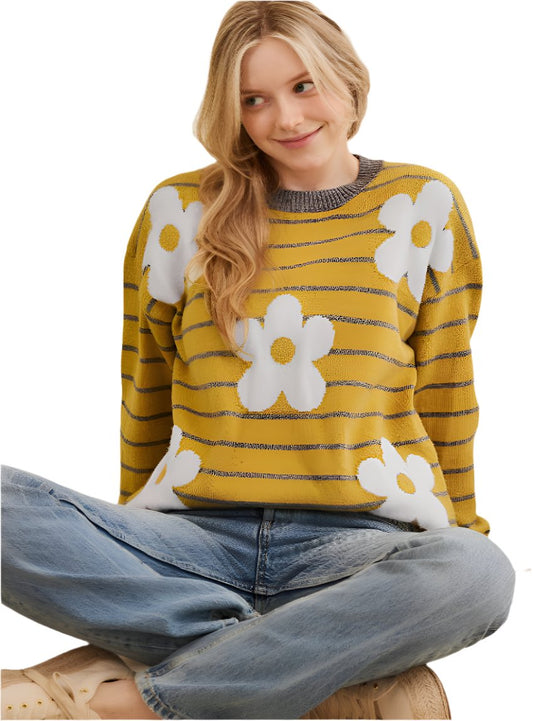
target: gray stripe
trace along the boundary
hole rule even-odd
[[[122,401],[122,406],[128,415],[133,419],[137,421],[144,422],[149,422],[160,419],[165,418],[172,418],[172,412],[164,412],[147,416],[139,416],[134,414],[128,407],[124,401]]]
[[[183,436],[202,444],[210,446],[239,447],[273,450],[291,450],[298,449],[302,450],[331,449],[342,448],[350,450],[358,450],[368,447],[381,445],[381,438],[374,439],[356,444],[347,445],[345,444],[305,444],[295,445],[269,444],[234,442],[227,440],[220,440],[214,441],[196,436],[183,430]],[[395,442],[395,447],[401,446],[418,444],[430,440],[428,434],[421,437]],[[431,466],[438,467],[438,461]]]
[[[475,493],[474,493],[459,497],[450,496],[452,502],[460,502],[474,499],[475,497]]]
[[[145,316],[149,322],[155,325],[170,327],[171,327],[172,323],[172,321],[164,321],[154,317],[150,315],[148,311],[145,314]]]
[[[446,469],[442,469],[444,475],[448,475],[459,474],[468,473],[474,470],[474,465],[470,465],[462,468]]]
[[[123,463],[120,464],[123,469],[137,474],[148,475],[152,473],[153,469],[138,469],[127,465]],[[131,492],[130,494],[127,495],[131,495]]]
[[[178,312],[175,306],[164,303],[152,297],[145,310],[145,315],[152,323],[162,325],[171,325],[173,318]],[[167,316],[170,310],[172,317],[169,321],[161,320],[157,318],[153,318],[150,314],[156,306],[161,306]]]
[[[191,331],[207,327],[214,326],[214,322],[211,320],[208,321],[200,322],[187,327],[183,329],[182,333],[176,336],[173,336],[175,341],[181,341],[185,335]]]
[[[364,356],[376,358],[383,360],[397,366],[407,368],[412,368],[416,367],[412,363],[408,363],[375,351],[360,349],[332,349],[329,354],[330,355]]]
[[[121,374],[122,379],[132,382],[134,387],[135,391],[139,393],[152,393],[171,390],[171,385],[162,385],[154,387],[140,387],[136,384],[133,376],[125,374]]]
[[[439,447],[451,447],[463,445],[466,445],[474,440],[475,436],[474,434],[465,439],[461,439],[453,441],[438,441],[434,440],[433,442],[434,446]]]
[[[229,382],[221,381],[205,383],[206,384],[193,385],[177,379],[173,379],[172,383],[181,386],[190,390],[196,391],[207,390],[212,388],[227,387],[234,388],[238,386],[237,382]]]
[[[207,358],[214,357],[236,357],[234,353],[228,350],[229,351],[210,351],[194,355],[185,360],[180,355],[180,359],[184,364],[188,365],[194,361]]]
[[[264,269],[268,272],[272,272],[280,270],[288,270],[305,267],[313,265],[317,265],[335,263],[335,264],[342,263],[370,263],[374,262],[374,258],[370,257],[366,257],[346,257],[322,258],[308,261],[291,265],[285,265]]]
[[[322,291],[345,292],[359,292],[389,297],[396,300],[396,295],[392,292],[382,289],[358,286],[324,286],[311,285],[307,286],[288,286],[266,289],[256,289],[252,290],[252,293],[262,294],[269,293],[282,293],[290,291],[304,291],[311,292]]]
[[[416,319],[419,315],[414,311],[407,307],[397,302],[397,306],[399,310],[405,313],[411,317],[411,318]]]
[[[387,328],[396,332],[399,333],[399,327],[385,321],[358,317],[343,316],[328,314],[320,314],[324,317],[332,321],[364,325]],[[174,340],[178,341],[182,339],[184,335],[190,331],[215,325],[212,320],[202,322],[186,327],[180,335],[174,336]],[[305,321],[316,316],[314,315],[304,315],[303,318]],[[256,317],[254,319],[264,323],[264,317]]]
[[[164,359],[160,357],[148,357],[144,358],[140,356],[137,361],[144,364],[159,363],[165,363]],[[138,348],[134,346],[123,345],[121,350],[139,354]]]
[[[429,441],[430,439],[428,435],[426,435],[421,437],[413,439],[401,441],[395,441],[394,444],[395,447],[416,444],[424,442]]]
[[[139,317],[134,315],[126,314],[123,315],[123,320],[126,321],[130,321],[137,322],[139,321]]]
[[[368,502],[363,504],[349,505],[329,505],[308,503],[302,504],[276,502],[271,504],[262,502],[252,501],[251,502],[216,499],[190,494],[182,492],[179,488],[175,488],[174,493],[180,498],[207,503],[232,507],[255,507],[266,508],[271,507],[275,508],[300,509],[306,509],[313,508],[317,509],[345,511],[367,510],[376,508],[380,502]],[[125,492],[124,495],[132,495]]]
[[[249,479],[256,478],[278,480],[300,480],[323,481],[356,481],[358,477],[355,475],[337,475],[289,474],[279,474],[259,472],[241,472],[233,471],[233,472],[207,468],[202,468],[200,472],[210,476],[234,478],[247,478]]]
[[[458,319],[445,323],[441,324],[430,329],[424,330],[419,330],[414,332],[411,336],[412,337],[428,336],[446,328],[455,327],[468,324],[470,321],[479,319],[477,314],[471,314],[466,318]]]
[[[327,387],[346,386],[352,386],[365,388],[369,390],[380,390],[393,393],[402,392],[409,390],[413,390],[415,386],[413,384],[397,387],[391,387],[378,384],[372,384],[355,380],[344,380],[340,381],[331,381],[326,383]]]
[[[440,293],[441,289],[437,279],[435,275],[435,273],[431,267],[428,267],[428,271],[427,271],[433,286],[434,290],[437,294]]]
[[[326,450],[358,450],[369,446],[380,445],[380,439],[376,439],[356,444],[345,444],[341,443],[335,444],[278,444],[237,442],[219,439],[215,441],[199,437],[183,431],[183,436],[204,445],[216,447],[244,448],[249,449],[275,451],[303,451]]]
[[[462,358],[467,357],[471,355],[471,349],[450,353],[440,354],[433,357],[425,361],[417,362],[416,366],[417,368],[424,367],[436,361],[457,358]]]
[[[314,292],[318,291],[349,292],[356,292],[367,293],[371,295],[379,295],[388,297],[396,301],[398,309],[413,318],[417,319],[417,313],[397,302],[397,295],[394,293],[383,289],[358,286],[290,286],[261,289],[253,289],[250,293],[255,294],[282,293],[297,291],[303,291]]]
[[[461,382],[439,383],[434,383],[425,385],[416,390],[415,391],[415,395],[419,393],[427,390],[442,389],[452,389],[461,388],[473,385],[473,379],[467,381]]]
[[[317,420],[333,418],[345,418],[356,419],[374,417],[379,417],[385,420],[391,420],[416,415],[416,410],[411,410],[393,414],[384,414],[380,411],[376,411],[363,413],[352,413],[341,411],[320,414],[320,413],[303,412],[299,414],[270,414],[254,412],[242,413],[227,410],[207,412],[200,411],[181,404],[173,404],[172,409],[182,410],[201,417],[208,418],[231,417],[254,420]]]
[[[269,223],[273,225],[292,225],[328,222],[336,220],[350,220],[362,218],[373,214],[383,206],[380,204],[374,207],[359,213],[342,213],[330,215],[322,218],[297,218],[293,219],[281,218],[269,218]],[[383,232],[383,229],[375,229],[374,232]],[[392,232],[385,229],[385,232]],[[370,230],[366,232],[372,232],[372,228]]]
[[[332,321],[344,322],[345,323],[366,325],[386,328],[394,331],[398,333],[400,332],[398,327],[385,321],[366,318],[345,316],[325,314],[321,317],[325,317]],[[314,316],[304,316],[305,320]]]
[[[380,390],[393,393],[404,392],[408,390],[413,390],[415,386],[413,384],[397,387],[391,387],[378,384],[372,384],[356,380],[342,380],[338,381],[330,381],[326,383],[326,387],[340,387],[347,386],[364,388],[370,390]],[[219,381],[196,385],[190,384],[174,378],[173,383],[194,391],[198,391],[221,387],[235,388],[239,384],[236,382],[229,382]]]
[[[195,301],[204,297],[204,293],[203,291],[197,293],[193,296],[186,302],[185,307],[186,308],[192,303]]]
[[[289,243],[282,243],[278,244],[274,243],[269,243],[269,248],[285,249],[290,248],[299,248],[331,243],[353,237],[371,235],[380,235],[385,234],[390,235],[390,231],[385,228],[376,228],[360,231],[356,231],[344,235],[331,238],[326,238],[318,240]],[[289,223],[312,222],[324,222],[324,219],[311,219],[313,220],[297,221],[288,221]],[[286,223],[286,221],[274,221],[277,222]],[[374,258],[371,259],[373,262]]]
[[[137,291],[139,290],[139,288],[136,284],[128,282],[124,282],[123,285],[124,289],[131,289]]]
[[[169,437],[163,440],[150,441],[140,442],[136,442],[129,440],[121,431],[121,438],[122,442],[129,446],[136,447],[140,447],[144,448],[160,446],[168,446],[170,439]]]
[[[436,180],[434,177],[425,175],[420,175],[408,173],[407,174],[401,175],[395,178],[379,183],[377,183],[367,188],[369,192],[374,190],[380,188],[396,183],[399,181],[407,179],[420,179],[429,181]],[[396,167],[408,167],[408,165],[400,165]],[[385,171],[389,167],[385,166]]]
[[[420,412],[419,414],[420,418],[443,418],[460,417],[477,413],[479,411],[479,407],[477,406],[470,409],[458,411],[446,412]]]
[[[482,284],[478,283],[469,283],[454,289],[450,290],[438,297],[428,298],[422,301],[420,305],[428,305],[438,303],[450,296],[455,295],[467,290],[482,290]]]

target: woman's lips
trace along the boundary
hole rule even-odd
[[[306,145],[311,142],[321,129],[321,126],[315,130],[311,132],[292,137],[287,139],[277,139],[277,142],[281,144],[283,147],[290,148],[297,148],[302,147]]]

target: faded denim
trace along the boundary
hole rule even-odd
[[[481,534],[461,527],[421,532],[410,525],[367,514],[281,509],[240,508],[165,513],[127,508],[98,500],[21,471],[3,468],[3,600],[8,606],[40,623],[138,661],[148,667],[136,674],[136,683],[147,704],[162,718],[297,718],[340,687],[394,674],[461,649],[494,632],[507,617],[514,586],[514,570],[502,551]]]

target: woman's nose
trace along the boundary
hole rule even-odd
[[[278,102],[278,112],[277,123],[280,129],[287,131],[296,128],[303,120],[303,114],[299,103],[295,100],[283,100]]]

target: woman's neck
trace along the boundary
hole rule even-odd
[[[331,189],[352,183],[356,180],[359,172],[359,162],[357,157],[350,153],[336,162],[332,162],[315,168],[309,167],[296,172],[293,168],[289,171],[283,168],[276,168],[280,181],[280,187],[286,190],[307,191]]]

